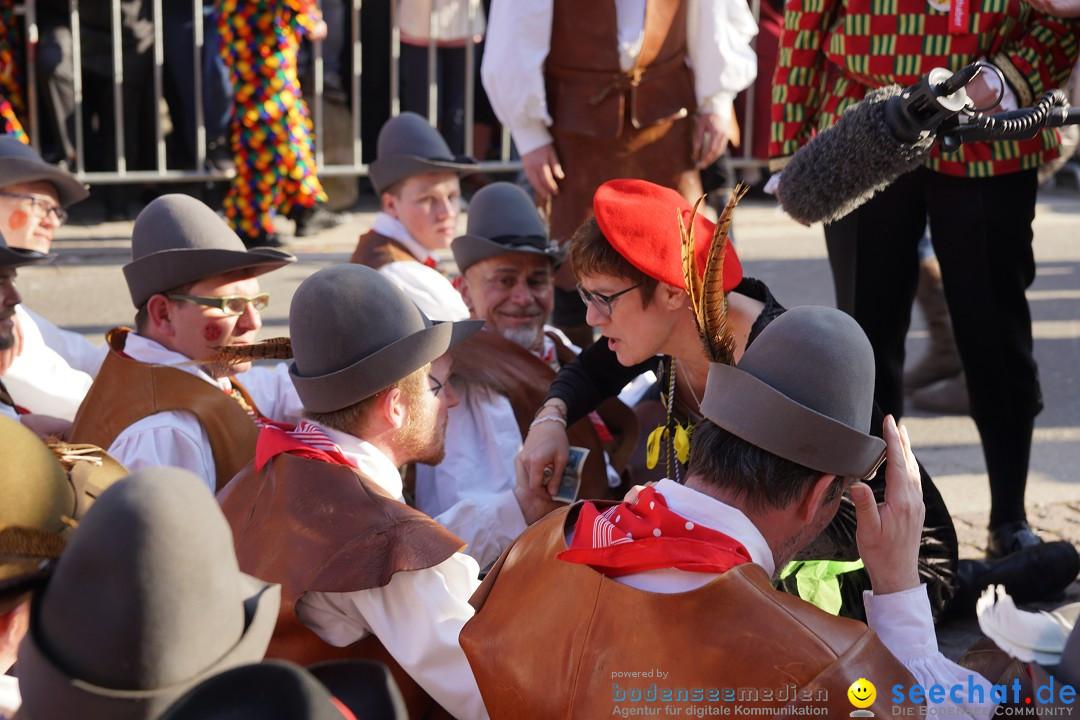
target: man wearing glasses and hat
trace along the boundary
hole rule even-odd
[[[487,717],[458,640],[458,632],[473,612],[468,600],[479,583],[477,561],[461,552],[465,543],[424,514],[405,505],[399,467],[411,462],[439,463],[444,454],[448,410],[459,401],[449,378],[453,363],[447,352],[480,329],[482,321],[432,322],[391,282],[369,267],[345,264],[320,270],[299,285],[290,307],[290,328],[294,360],[289,371],[304,406],[306,420],[297,427],[269,423],[260,433],[255,460],[222,489],[218,499],[233,529],[241,569],[284,586],[281,612],[268,655],[304,664],[343,656],[387,660],[414,717],[423,717],[432,700],[458,719]]]
[[[95,346],[79,334],[63,330],[25,307],[19,306],[16,310],[13,342],[8,349],[0,351],[0,373],[23,407],[36,414],[72,420],[105,355],[105,349]],[[7,134],[0,137],[0,230],[10,247],[48,255],[55,231],[67,220],[66,208],[86,198],[89,194],[86,188],[66,171],[47,163],[29,146]]]
[[[547,325],[553,306],[553,275],[563,255],[549,240],[547,230],[529,196],[516,185],[498,181],[478,190],[469,207],[467,233],[454,239],[451,246],[462,278],[458,287],[473,319],[485,320],[485,328],[453,351],[454,367],[453,386],[461,402],[449,412],[446,458],[436,466],[417,465],[415,498],[418,508],[469,540],[468,551],[484,568],[491,565],[506,546],[536,519],[561,505],[548,501],[533,503],[531,494],[515,499],[515,457],[557,370],[578,352],[558,331]],[[598,416],[586,418],[570,427],[571,445],[590,449],[582,471],[581,497],[606,497],[609,493],[609,474],[618,485],[620,465],[613,470],[605,460],[605,452],[624,459],[617,450],[631,451],[636,440],[633,413],[615,399],[600,409],[608,424]],[[458,504],[462,498],[484,498],[483,502]],[[463,517],[478,510],[483,515]]]
[[[163,196],[148,204],[135,221],[132,240],[132,261],[123,268],[136,313],[134,333],[126,328],[114,328],[106,336],[110,351],[76,417],[71,436],[73,442],[88,442],[108,449],[110,454],[131,470],[156,466],[175,466],[191,470],[216,491],[254,456],[258,417],[282,420],[298,416],[300,405],[282,366],[272,369],[259,368],[244,375],[252,393],[230,376],[250,368],[250,362],[234,364],[209,360],[226,348],[253,345],[262,324],[260,312],[269,303],[269,294],[260,292],[257,276],[296,261],[293,255],[269,248],[248,248],[212,209],[192,197],[177,194]]]
[[[401,288],[429,318],[437,320],[460,320],[468,317],[468,312],[450,281],[437,270],[435,251],[445,249],[456,235],[461,199],[460,176],[475,170],[475,163],[469,159],[454,157],[442,136],[422,116],[406,111],[388,120],[379,131],[376,159],[370,163],[369,177],[381,202],[381,210],[376,216],[372,230],[360,237],[350,261],[374,268]]]
[[[854,320],[835,309],[805,306],[789,310],[764,329],[736,366],[711,362],[684,486],[666,478],[631,501],[598,507],[589,502],[552,514],[525,532],[505,554],[473,599],[478,611],[460,635],[490,714],[497,717],[601,717],[630,697],[673,698],[675,688],[714,689],[716,696],[685,697],[679,706],[716,709],[727,700],[717,688],[758,688],[760,695],[739,699],[742,706],[768,709],[817,708],[833,718],[850,715],[849,687],[863,677],[879,688],[868,704],[878,717],[897,714],[890,701],[893,685],[980,685],[982,699],[991,698],[989,681],[954,664],[938,652],[926,589],[919,581],[918,558],[924,508],[919,472],[906,433],[888,416],[883,439],[869,435],[873,407],[874,363],[872,347]],[[838,618],[774,588],[769,581],[832,520],[846,491],[856,504],[858,543],[874,588],[863,595],[870,627],[852,619]],[[862,479],[873,475],[887,454],[887,488],[882,506]],[[941,714],[975,714],[993,709],[950,698]],[[629,677],[636,669],[659,669],[664,675],[648,679]]]

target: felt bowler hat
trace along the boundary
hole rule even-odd
[[[2,234],[0,234],[0,267],[18,267],[26,265],[39,264],[51,261],[55,258],[55,254],[46,254],[27,249],[9,247]]]
[[[281,588],[239,572],[230,528],[204,482],[192,473],[175,468],[152,468],[124,478],[105,491],[74,532],[49,581],[33,600],[29,631],[20,648],[19,671],[24,713],[32,720],[79,718],[83,720],[147,720],[157,717],[187,690],[209,677],[237,665],[258,661],[264,655],[278,616]]]
[[[547,257],[554,265],[563,259],[559,249],[550,241],[547,228],[541,219],[531,198],[519,186],[506,182],[494,182],[476,192],[469,206],[466,233],[454,239],[451,246],[456,264],[462,273],[474,264],[490,257],[510,252],[533,254]]]
[[[884,440],[869,435],[875,378],[873,349],[859,325],[849,315],[833,308],[807,306],[792,308],[771,322],[747,349],[737,366],[711,364],[701,407],[702,414],[712,422],[748,442],[778,456],[822,473],[858,478],[870,477],[879,467],[885,452]]]
[[[293,663],[279,660],[268,660],[261,663],[237,667],[208,679],[191,690],[162,716],[160,720],[343,720],[342,707],[358,720],[403,720],[408,717],[401,695],[386,666],[378,662],[355,660],[324,663],[305,669]],[[332,681],[325,680],[320,672],[329,672]]]
[[[0,574],[0,614],[6,612],[23,600],[27,592],[43,580],[64,547],[69,521],[77,516],[78,498],[74,486],[52,451],[32,432],[17,421],[0,416],[0,499]]]
[[[433,361],[480,329],[484,320],[432,323],[397,286],[373,269],[356,264],[343,264],[318,271],[303,281],[295,292],[290,309],[289,324],[294,361],[289,372],[305,409],[316,412],[332,412],[352,405],[376,393]]]
[[[446,142],[435,128],[431,126],[425,118],[413,112],[403,112],[387,121],[380,130],[377,140],[376,157],[369,165],[369,177],[376,192],[380,195],[396,183],[418,174],[437,172],[449,172],[462,175],[477,171],[476,162],[470,158],[453,156]]]
[[[679,216],[689,231],[693,206],[675,190],[639,179],[617,179],[602,184],[594,195],[593,208],[600,231],[616,251],[641,272],[662,282],[680,288],[685,288]],[[695,254],[699,272],[704,273],[715,225],[699,212],[694,221]],[[743,277],[741,265],[733,246],[729,242],[723,268],[723,288],[726,293],[737,286]]]
[[[0,510],[0,615],[20,603],[27,593],[43,581],[60,555],[73,522],[79,520],[100,494],[115,481],[129,473],[102,449],[89,445],[73,445],[65,443],[45,443],[21,423],[5,417],[0,417]]]
[[[66,207],[85,199],[89,194],[88,189],[65,170],[45,162],[32,147],[23,143],[11,134],[0,135],[0,189],[6,186],[37,181],[45,181],[51,183],[56,190],[61,206]]]
[[[132,261],[123,268],[134,306],[139,308],[153,295],[215,275],[246,269],[257,275],[271,271],[296,260],[291,254],[265,247],[247,249],[237,234],[210,208],[195,198],[180,194],[168,194],[155,199],[140,212],[134,224],[132,239]]]

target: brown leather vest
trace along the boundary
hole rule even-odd
[[[555,376],[554,370],[528,350],[494,332],[480,331],[450,351],[454,360],[453,374],[471,383],[485,384],[508,398],[523,439],[527,436],[534,415],[542,403]],[[614,493],[608,484],[603,454],[607,450],[615,470],[622,473],[637,441],[638,431],[637,418],[631,410],[616,398],[609,398],[597,409],[615,439],[608,443],[602,442],[592,421],[586,416],[566,429],[570,445],[588,448],[590,452],[585,462],[579,498],[599,498],[622,497],[622,492]],[[554,335],[549,335],[556,342],[556,353],[560,363],[565,364],[573,360],[576,355]]]
[[[373,634],[341,649],[327,644],[297,619],[294,604],[308,591],[340,593],[385,586],[394,573],[425,569],[439,564],[464,547],[464,543],[424,514],[394,499],[354,468],[282,454],[273,458],[261,471],[250,462],[219,494],[218,499],[233,532],[240,570],[269,582],[282,584],[279,618],[266,657],[286,659],[304,665],[324,660],[348,658],[378,659],[390,666],[413,718],[430,717],[434,703],[400,667]]]
[[[125,346],[129,328],[114,328],[105,335],[111,349],[76,415],[71,433],[72,443],[89,443],[104,448],[109,448],[122,431],[139,420],[159,412],[184,411],[193,413],[207,433],[214,458],[218,490],[254,457],[258,428],[241,405],[217,387],[189,373],[174,368],[140,362],[120,354]],[[260,415],[251,398],[241,384],[232,379],[233,386],[256,413]]]
[[[634,68],[625,73],[620,67],[616,33],[617,23],[614,2],[582,2],[578,0],[555,0],[550,49],[545,65],[548,105],[557,130],[604,138],[613,138],[622,135],[624,118],[628,117],[634,128],[642,128],[689,115],[696,107],[693,75],[686,63],[686,3],[681,0],[646,0],[644,42]]]
[[[391,238],[370,231],[359,238],[357,245],[349,261],[354,264],[362,264],[377,270],[391,263],[401,261],[419,261],[402,244]]]
[[[587,566],[557,560],[554,555],[565,548],[565,524],[576,518],[577,506],[553,512],[523,533],[499,560],[471,601],[478,611],[459,635],[491,718],[609,718],[617,708],[670,705],[687,708],[719,707],[731,688],[729,707],[803,705],[828,708],[827,718],[847,717],[853,708],[847,697],[848,686],[863,676],[878,688],[877,702],[870,708],[878,718],[892,716],[889,687],[900,682],[909,688],[915,680],[868,627],[856,621],[834,617],[772,587],[764,570],[755,564],[739,565],[698,590],[672,594],[647,592],[618,583]],[[660,702],[666,689],[677,695],[681,687],[689,694],[696,688],[704,690],[699,702]],[[661,671],[664,677],[629,675],[640,671]],[[710,701],[710,689],[716,689],[717,698]],[[767,689],[773,702],[762,700]]]

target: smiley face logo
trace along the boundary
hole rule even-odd
[[[848,697],[853,706],[857,708],[863,709],[872,705],[876,698],[876,688],[872,683],[864,678],[860,678],[848,688]]]

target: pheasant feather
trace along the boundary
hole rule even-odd
[[[728,247],[728,237],[735,207],[748,190],[747,186],[740,184],[734,191],[717,221],[702,277],[696,272],[695,241],[692,229],[702,198],[695,205],[690,224],[690,231],[686,230],[680,218],[680,226],[683,242],[684,273],[693,270],[694,283],[687,279],[687,290],[697,326],[710,362],[729,364],[734,364],[735,338],[727,318],[727,299],[723,284],[723,269]]]
[[[214,355],[193,360],[186,364],[198,365],[205,367],[222,368],[225,372],[238,365],[260,360],[282,360],[292,358],[291,339],[287,337],[279,337],[248,345],[233,345],[220,347]]]

